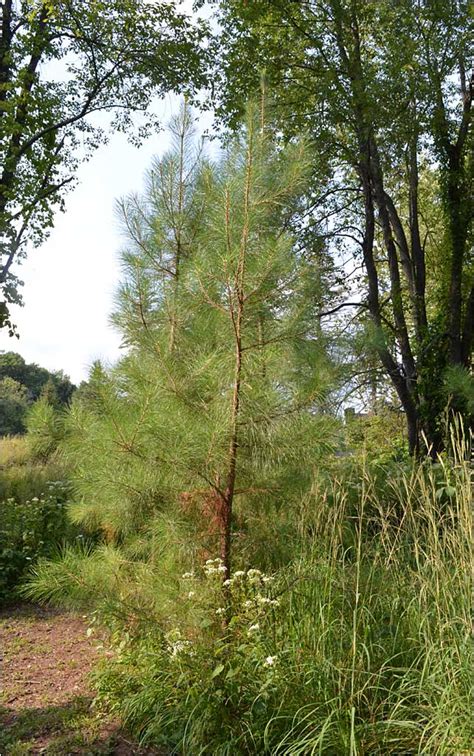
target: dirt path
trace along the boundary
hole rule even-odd
[[[15,756],[43,754],[56,754],[61,756],[107,754],[121,756],[146,753],[121,735],[118,725],[91,708],[92,694],[87,677],[98,655],[93,641],[86,636],[87,624],[83,618],[27,605],[0,612],[0,756]]]

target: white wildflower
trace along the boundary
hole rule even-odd
[[[259,623],[255,623],[248,628],[248,633],[249,635],[255,632],[259,631],[260,627]]]
[[[258,605],[262,606],[267,605],[271,605],[271,601],[269,598],[259,595],[256,598]]]
[[[166,638],[168,645],[168,652],[172,658],[177,658],[181,654],[187,651],[191,645],[191,642],[182,638],[179,629],[174,629],[166,634],[165,638]]]
[[[226,611],[225,608],[221,607],[217,608],[219,609],[216,609],[215,613],[220,616],[224,615]]]
[[[269,583],[273,581],[274,581],[274,577],[265,575],[263,575],[262,578],[262,582],[265,583]]]
[[[191,599],[196,595],[194,591],[189,591],[187,595],[189,599]]]
[[[278,599],[272,599],[270,602],[271,605],[276,607],[280,606],[280,600]]]
[[[185,641],[178,640],[169,646],[170,650],[171,657],[176,658],[180,654],[187,650],[190,645],[191,645],[190,641]]]
[[[207,576],[222,573],[226,573],[227,569],[223,564],[222,558],[217,557],[219,558],[206,560],[204,567],[204,571]]]
[[[182,576],[183,579],[190,579],[194,578],[194,573],[192,572],[185,572]]]
[[[224,586],[229,587],[232,583],[232,579],[226,579],[223,583]]]
[[[261,571],[257,569],[249,569],[247,573],[247,576],[250,581],[255,581],[260,579],[262,575]]]
[[[265,666],[274,666],[275,662],[277,659],[277,657],[275,656],[267,656],[265,660]]]
[[[262,574],[260,570],[256,570],[252,569],[253,570],[247,570],[247,577],[250,583],[258,583],[260,582],[262,578]]]
[[[245,572],[241,570],[240,570],[233,572],[233,577],[237,579],[241,578],[241,577],[245,576]]]
[[[250,600],[246,600],[243,606],[246,608],[252,608],[254,606],[254,602]]]

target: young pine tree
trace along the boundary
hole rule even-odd
[[[113,322],[121,329],[129,353],[114,369],[95,377],[92,399],[74,403],[70,415],[67,448],[75,464],[77,493],[81,499],[72,509],[74,520],[102,529],[114,546],[103,552],[105,559],[127,554],[119,564],[144,564],[156,571],[148,597],[167,581],[156,581],[156,573],[191,568],[193,559],[219,554],[223,576],[230,575],[232,559],[255,558],[259,536],[255,526],[269,510],[294,517],[315,465],[330,443],[332,422],[318,409],[328,382],[329,365],[321,342],[311,328],[317,275],[295,249],[295,240],[286,229],[308,178],[308,147],[303,139],[277,150],[261,113],[250,107],[245,127],[214,164],[195,149],[190,115],[185,107],[172,125],[174,144],[170,152],[152,165],[144,196],[128,198],[120,204],[128,241],[123,255],[124,277]],[[139,568],[130,595],[144,594],[143,570]]]

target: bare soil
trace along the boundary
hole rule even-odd
[[[0,756],[15,756],[43,754],[56,754],[61,756],[107,754],[122,756],[158,753],[143,750],[129,740],[121,730],[119,724],[93,707],[93,695],[88,678],[89,672],[98,658],[97,639],[87,637],[87,623],[85,618],[32,605],[24,605],[0,611]]]

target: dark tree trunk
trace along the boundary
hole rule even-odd
[[[467,369],[471,369],[472,359],[474,327],[474,286],[472,286],[466,305],[462,335],[461,352],[462,363]]]
[[[8,93],[8,89],[6,85],[9,83],[11,70],[11,47],[13,35],[12,30],[12,0],[6,0],[3,2],[1,26],[0,51],[0,102],[6,100]],[[0,108],[0,119],[4,111]]]
[[[450,357],[452,364],[462,364],[462,294],[463,272],[468,226],[465,209],[466,199],[462,195],[460,176],[461,167],[457,156],[455,154],[450,162],[447,195],[447,210],[449,217],[449,223],[451,242],[451,269],[448,299],[448,308],[449,316],[448,329],[450,344]]]
[[[451,264],[449,288],[447,302],[447,327],[449,339],[450,364],[463,364],[463,304],[463,278],[467,241],[473,218],[472,207],[472,157],[466,156],[466,149],[469,144],[469,133],[472,125],[471,110],[474,91],[474,70],[467,82],[463,59],[460,59],[460,75],[463,104],[463,110],[455,142],[451,136],[451,129],[444,100],[440,74],[435,64],[432,68],[432,82],[436,99],[436,115],[434,136],[442,158],[442,174],[445,186],[445,211],[447,215],[451,246]],[[466,309],[469,311],[469,301]]]
[[[366,269],[368,282],[368,307],[373,322],[378,332],[377,345],[377,350],[380,361],[391,379],[406,415],[408,438],[410,454],[417,454],[419,447],[419,421],[417,407],[409,387],[409,384],[389,350],[384,335],[380,303],[378,276],[374,253],[375,216],[374,201],[369,171],[370,159],[370,144],[361,133],[359,174],[361,178],[364,196],[365,216],[365,227],[363,245],[364,264]]]
[[[415,301],[414,305],[416,330],[419,344],[423,342],[427,328],[427,319],[425,295],[426,283],[425,254],[421,241],[419,225],[418,188],[418,173],[417,138],[414,134],[409,147],[409,216],[411,251],[414,280],[414,293]]]

